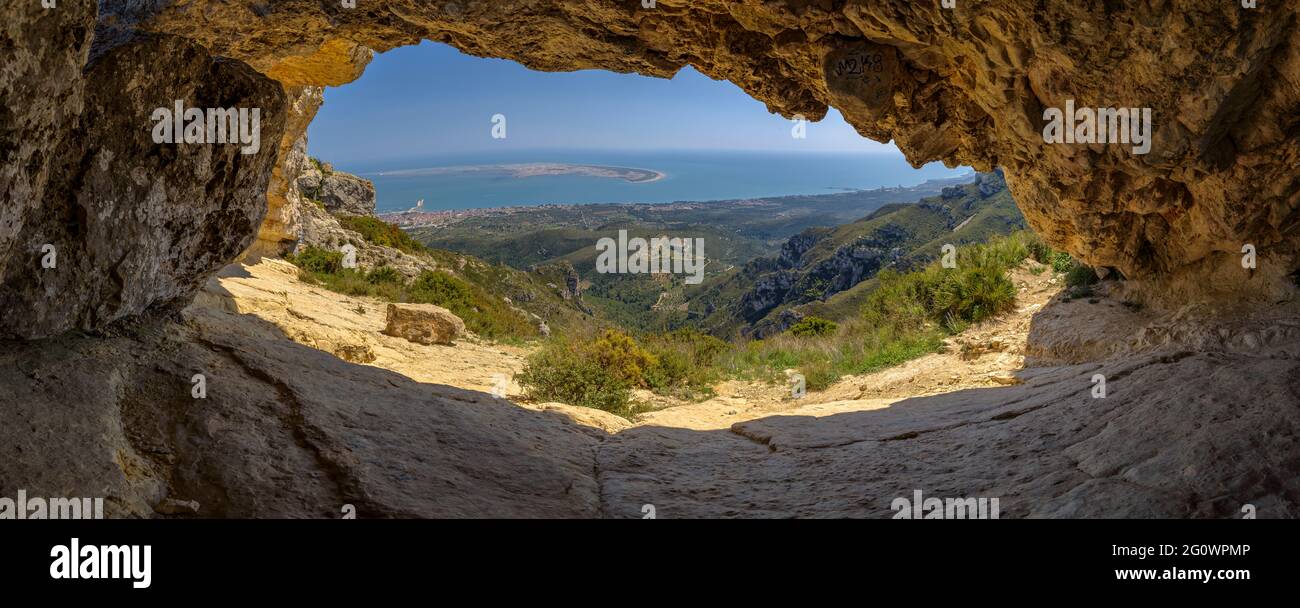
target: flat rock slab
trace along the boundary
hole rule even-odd
[[[1259,517],[1296,517],[1300,509],[1300,360],[1239,355],[1173,353],[1102,365],[1084,365],[1038,370],[1026,384],[907,399],[889,405],[841,403],[823,404],[734,425],[730,430],[701,431],[649,426],[625,430],[604,443],[598,456],[607,517],[638,517],[643,504],[655,504],[658,517],[892,517],[891,501],[919,489],[927,496],[1000,498],[1002,517],[1240,517],[1243,505],[1255,504]],[[1092,398],[1093,374],[1107,375],[1107,397]]]

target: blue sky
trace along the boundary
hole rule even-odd
[[[792,122],[772,113],[731,83],[715,81],[687,67],[671,80],[591,70],[567,73],[538,73],[511,61],[471,57],[443,44],[426,42],[418,46],[399,48],[376,57],[359,81],[325,91],[325,105],[309,128],[310,154],[337,163],[369,162],[446,154],[549,149],[610,149],[627,150],[730,149],[787,151],[898,152],[893,147],[861,138],[833,109],[823,121],[808,124],[807,139],[791,138]],[[496,113],[506,116],[507,139],[491,138],[492,118]]]

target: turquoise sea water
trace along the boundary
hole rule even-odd
[[[426,211],[562,203],[572,204],[593,203],[698,201],[825,193],[885,186],[911,186],[934,178],[953,177],[970,171],[964,168],[949,170],[937,162],[916,170],[897,153],[783,153],[712,151],[665,152],[539,151],[502,154],[478,154],[337,167],[374,181],[377,192],[377,210],[383,212],[406,210],[423,198]],[[517,179],[502,172],[447,172],[431,175],[380,175],[384,172],[427,168],[540,162],[597,165],[650,169],[666,173],[665,179],[646,183],[632,183],[621,179],[573,175],[536,176]]]

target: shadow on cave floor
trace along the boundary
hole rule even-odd
[[[277,326],[249,315],[238,315],[239,323],[214,340],[237,352],[242,365],[278,379],[327,438],[336,433],[338,460],[358,463],[355,488],[377,487],[376,515],[438,516],[437,500],[457,504],[461,514],[640,517],[645,504],[654,504],[662,517],[889,517],[893,498],[913,496],[998,498],[1005,517],[1231,517],[1249,502],[1264,516],[1294,516],[1300,498],[1300,451],[1293,440],[1300,424],[1297,362],[1287,359],[1173,351],[1112,359],[1106,362],[1022,369],[1018,386],[970,389],[898,400],[883,409],[836,411],[810,416],[782,412],[738,423],[727,430],[693,430],[646,424],[613,435],[572,422],[567,416],[524,409],[476,391],[419,383],[394,372],[348,362],[290,341]],[[1031,314],[1032,328],[1097,339],[1096,329],[1141,325],[1145,317],[1114,303],[1054,298]],[[1106,397],[1096,397],[1096,374],[1106,377]],[[461,474],[455,481],[447,480],[449,467]]]
[[[150,516],[164,498],[197,502],[200,517],[343,517],[351,508],[360,517],[641,517],[650,503],[661,517],[891,517],[894,498],[998,498],[1001,517],[1233,517],[1251,503],[1261,517],[1295,517],[1300,499],[1300,362],[1290,357],[1183,351],[1115,358],[1105,362],[1026,369],[1020,386],[972,389],[901,400],[880,409],[811,415],[773,414],[712,431],[644,424],[613,434],[575,421],[567,413],[526,409],[476,391],[417,381],[378,367],[353,363],[294,341],[280,327],[253,315],[208,308],[183,323],[141,324],[94,337],[73,335],[5,347],[0,374],[0,402],[6,422],[0,467],[0,494],[22,488],[32,494],[107,496],[113,516]],[[1096,373],[1106,376],[1106,397],[1094,397]],[[195,399],[195,377],[202,375],[206,398]]]
[[[911,498],[916,490],[938,498],[999,498],[1002,517],[1238,517],[1244,504],[1255,504],[1260,517],[1295,517],[1300,503],[1300,362],[1290,359],[1182,353],[1035,370],[1024,385],[959,391],[902,400],[882,409],[833,413],[822,416],[776,415],[733,425],[730,430],[699,431],[653,426],[636,427],[618,434],[603,444],[598,461],[607,517],[635,517],[642,504],[654,504],[660,517],[893,517],[890,506],[895,497]],[[1095,373],[1107,376],[1106,397],[1093,397]]]

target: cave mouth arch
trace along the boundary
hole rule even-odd
[[[909,2],[856,3],[688,1],[552,0],[537,2],[358,2],[356,9],[303,0],[265,6],[253,1],[142,5],[124,0],[104,0],[104,12],[142,29],[188,36],[218,55],[243,61],[294,91],[297,87],[332,85],[355,80],[374,50],[382,51],[427,40],[447,43],[471,55],[512,59],[539,71],[599,69],[668,78],[688,64],[711,78],[730,81],[778,114],[819,119],[834,105],[861,134],[877,141],[895,141],[914,166],[935,160],[985,171],[1001,166],[1029,224],[1051,244],[1096,267],[1113,268],[1174,305],[1190,297],[1275,300],[1289,296],[1286,276],[1300,267],[1300,177],[1289,160],[1299,157],[1298,94],[1287,78],[1300,66],[1300,7],[1271,4],[1252,10],[1212,0],[1174,10],[1144,5],[961,3],[954,9]],[[1156,117],[1152,151],[1139,156],[1109,148],[1042,145],[1042,110],[1071,101],[1090,106],[1150,107]],[[833,73],[836,65],[855,54],[881,55],[886,77],[874,87],[845,86]],[[1232,270],[1244,243],[1254,244],[1267,262],[1248,278]],[[1064,28],[1062,23],[1100,23],[1104,28]]]
[[[376,182],[378,213],[409,209],[418,199],[430,210],[560,203],[665,203],[805,195],[889,186],[911,186],[927,179],[955,177],[970,168],[945,169],[937,162],[913,169],[892,143],[882,144],[860,137],[833,108],[819,121],[783,118],[770,112],[733,85],[708,78],[687,66],[670,80],[592,70],[561,73],[534,71],[518,63],[467,56],[447,45],[427,42],[378,54],[361,77],[352,83],[324,89],[324,98],[306,130],[307,152],[313,159]],[[656,179],[616,179],[582,182],[533,194],[514,188],[472,196],[453,181],[440,188],[394,185],[397,176],[408,178],[415,172],[571,162],[615,168],[640,167],[658,172]],[[712,153],[774,157],[766,166],[713,167],[722,160],[702,157]],[[674,165],[671,172],[655,161]]]
[[[1197,0],[1176,10],[1150,4],[1076,3],[961,3],[952,11],[931,3],[690,0],[661,0],[650,6],[624,0],[358,1],[353,8],[319,0],[104,0],[94,3],[59,3],[57,10],[26,2],[5,7],[17,38],[4,89],[14,145],[0,178],[7,202],[0,211],[4,304],[35,313],[35,319],[4,325],[0,332],[28,337],[97,326],[184,302],[210,274],[258,241],[281,242],[292,223],[280,202],[287,182],[277,162],[315,113],[312,89],[355,81],[376,52],[429,40],[446,43],[470,55],[511,59],[539,71],[605,70],[668,78],[688,64],[706,76],[733,83],[776,114],[820,120],[833,105],[860,134],[877,141],[894,141],[914,166],[935,160],[985,171],[1000,166],[1027,221],[1050,244],[1096,267],[1114,268],[1149,295],[1149,304],[1173,308],[1198,300],[1268,305],[1297,297],[1291,276],[1300,266],[1300,88],[1293,86],[1300,64],[1300,4],[1271,2],[1250,11],[1220,0]],[[191,107],[224,107],[234,100],[263,109],[267,154],[213,162],[190,154],[170,156],[121,140],[127,116],[148,116],[162,98],[211,101]],[[1149,152],[1139,156],[1113,146],[1045,145],[1041,130],[1045,109],[1064,107],[1072,99],[1078,106],[1150,108],[1155,129]],[[124,209],[112,200],[151,200],[149,190],[94,161],[107,155],[129,170],[159,177],[168,200],[211,200],[211,207]],[[82,262],[75,273],[37,279],[22,272],[44,244],[57,245]],[[842,60],[867,56],[882,70],[869,82],[843,78]],[[162,243],[185,263],[151,260],[158,252],[127,244]],[[99,233],[66,222],[93,205]],[[61,308],[44,296],[53,290],[85,296]],[[1244,246],[1253,246],[1259,265],[1242,271]],[[224,174],[201,184],[192,177],[216,165]]]

